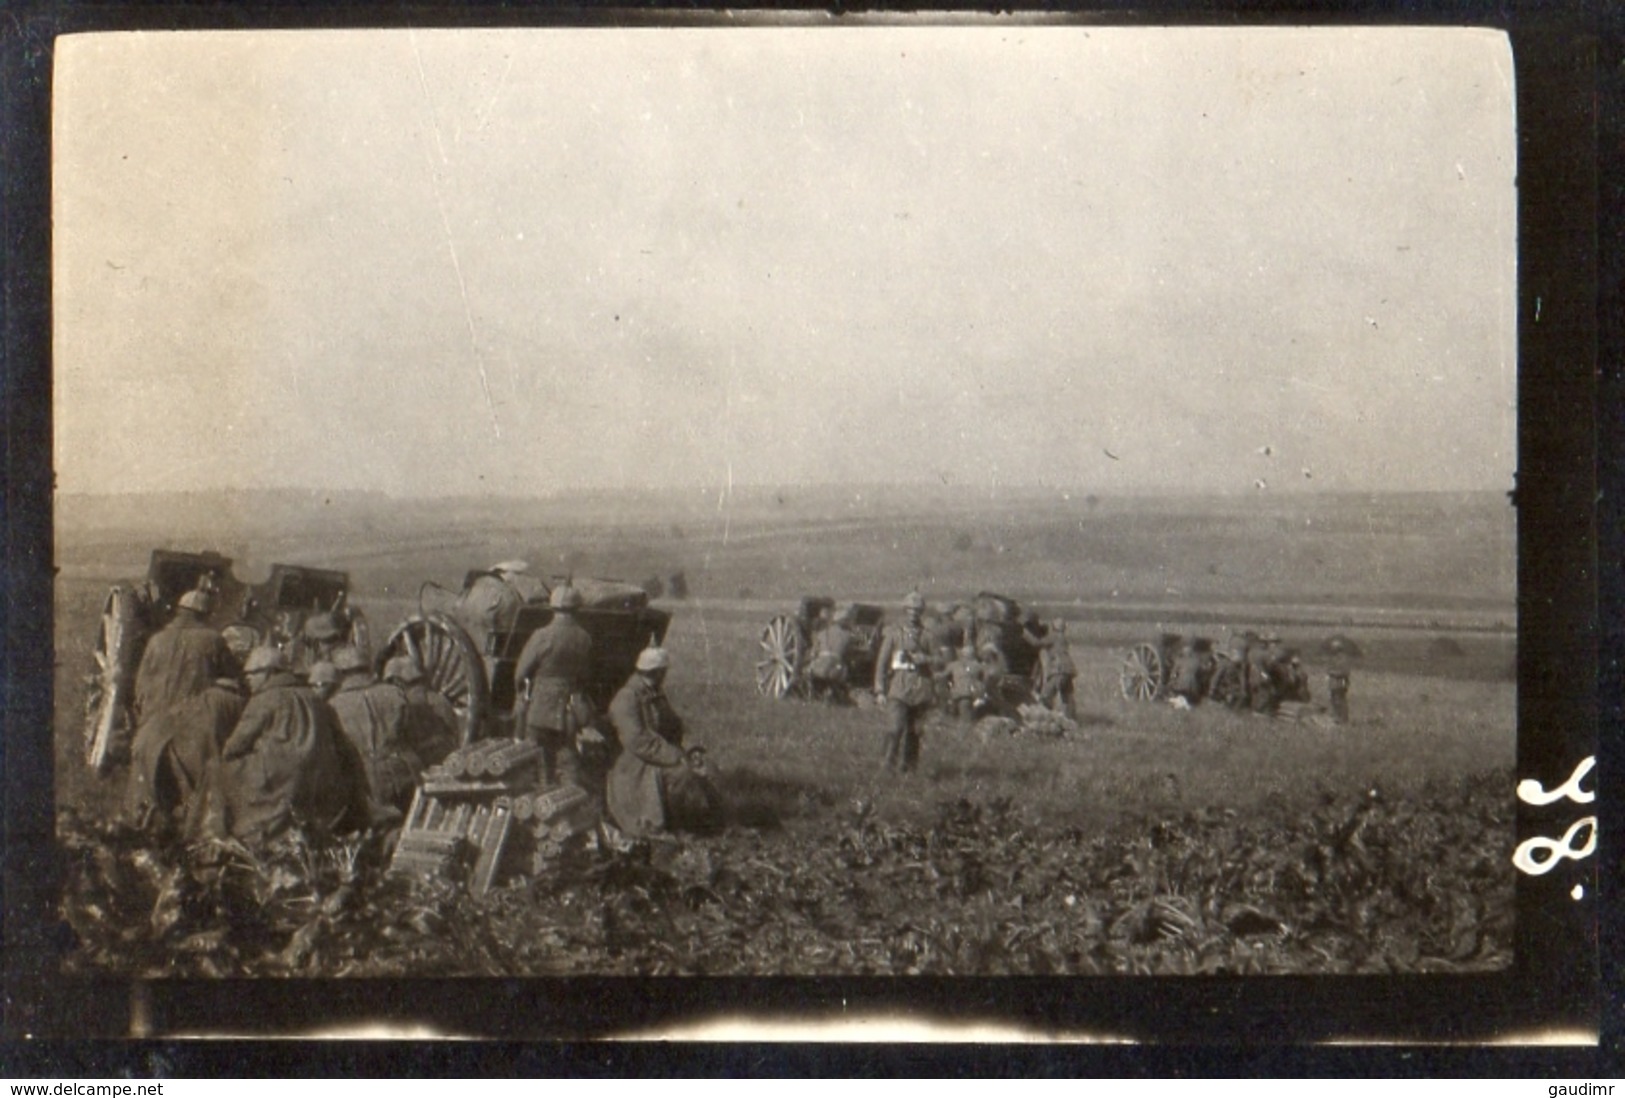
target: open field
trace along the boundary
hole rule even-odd
[[[353,920],[329,919],[324,950],[291,953],[292,922],[221,950],[192,952],[139,933],[97,951],[81,918],[82,964],[135,971],[363,974],[454,972],[1375,971],[1498,967],[1509,959],[1511,780],[1516,733],[1510,542],[1495,539],[1496,511],[1398,508],[1355,522],[1367,543],[1299,532],[1316,515],[1242,514],[1229,504],[1189,522],[1162,504],[1112,518],[1105,502],[1084,523],[1038,511],[982,523],[963,550],[952,547],[970,520],[770,522],[703,534],[674,520],[624,531],[592,515],[547,530],[361,525],[255,541],[238,574],[257,579],[272,559],[348,569],[377,636],[410,611],[423,579],[455,586],[465,569],[523,552],[540,569],[641,578],[684,570],[694,596],[672,603],[670,696],[708,752],[733,816],[725,834],[582,869],[567,881],[517,885],[482,909],[465,898],[372,895],[399,934],[387,944]],[[989,744],[950,719],[933,720],[917,775],[890,781],[878,774],[883,712],[758,698],[751,678],[758,629],[803,591],[892,602],[914,582],[933,599],[995,588],[1071,619],[1081,734],[1061,741],[1019,736]],[[1313,646],[1332,628],[1355,635],[1368,654],[1354,671],[1351,726],[1339,729],[1124,701],[1116,689],[1119,652],[1161,624],[1220,634],[1222,625],[1272,624],[1308,654],[1317,698],[1325,693]],[[117,785],[89,777],[79,760],[82,680],[106,583],[140,575],[151,546],[235,549],[229,540],[153,539],[128,529],[61,541],[57,601],[56,787],[66,843],[84,860],[83,899],[124,839],[99,823]],[[410,930],[412,911],[432,927],[476,925],[451,935]],[[1301,568],[1318,551],[1326,583],[1305,582]],[[1217,546],[1215,567],[1189,567],[1200,546]],[[1367,835],[1358,855],[1347,848],[1349,834]],[[1110,554],[1104,531],[1126,531]],[[1247,925],[1268,929],[1264,947]]]

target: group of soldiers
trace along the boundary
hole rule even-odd
[[[1278,634],[1267,632],[1260,634],[1242,634],[1227,646],[1215,649],[1186,638],[1174,659],[1168,681],[1168,696],[1177,705],[1190,706],[1209,698],[1237,711],[1248,711],[1263,716],[1277,715],[1285,705],[1308,705],[1313,701],[1309,674],[1297,650],[1284,646]],[[1326,673],[1332,720],[1337,723],[1348,723],[1349,669],[1345,660],[1336,660]]]
[[[190,841],[218,836],[261,845],[297,825],[338,833],[399,823],[426,769],[442,761],[458,745],[457,714],[410,656],[392,656],[377,672],[366,654],[351,644],[332,614],[314,613],[303,624],[292,661],[276,646],[258,643],[251,629],[217,631],[207,623],[214,595],[202,588],[183,594],[169,623],[150,638],[137,671],[133,699],[135,725],[125,807],[128,821],[160,838]],[[550,592],[553,619],[530,636],[516,667],[515,735],[541,747],[540,787],[581,786],[625,834],[710,825],[720,816],[720,800],[707,779],[704,750],[684,746],[685,730],[662,690],[670,656],[658,647],[645,648],[603,720],[584,689],[592,671],[592,637],[575,618],[583,599],[572,587],[563,584]],[[602,766],[583,766],[583,751]]]
[[[667,650],[652,644],[639,653],[631,675],[613,698],[602,720],[585,689],[593,667],[593,638],[576,617],[583,600],[575,588],[562,584],[550,592],[551,620],[529,636],[516,665],[515,727],[521,738],[537,744],[543,750],[543,785],[574,784],[601,802],[610,822],[624,834],[636,837],[662,831],[707,830],[721,822],[722,802],[709,778],[704,748],[685,745],[686,729],[662,688],[671,663]]]
[[[365,654],[349,644],[332,614],[314,613],[303,625],[300,668],[277,646],[256,643],[252,630],[215,631],[207,622],[214,595],[199,588],[183,594],[169,623],[149,639],[136,675],[133,703],[135,723],[125,807],[129,822],[167,838],[232,837],[255,845],[299,826],[351,831],[399,818],[423,769],[443,759],[456,745],[454,713],[443,697],[424,688],[422,670],[408,656],[391,659],[377,674]]]
[[[1002,651],[990,641],[978,648],[974,621],[961,626],[959,647],[955,650],[924,624],[925,601],[917,592],[910,592],[903,601],[904,621],[884,629],[876,659],[873,687],[876,700],[888,710],[888,729],[882,759],[885,770],[906,773],[917,767],[927,715],[939,698],[939,682],[945,689],[944,701],[949,712],[967,723],[991,711],[999,703],[1007,667]],[[1038,696],[1041,703],[1076,720],[1074,686],[1077,670],[1071,656],[1064,620],[1056,619],[1046,625],[1031,613],[1022,623],[1022,636],[1038,653]]]

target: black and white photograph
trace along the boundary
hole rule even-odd
[[[1519,245],[1514,60],[1505,32],[1437,26],[1114,26],[966,17],[810,25],[140,31],[69,35],[56,42],[51,118],[55,818],[67,976],[143,980],[670,976],[1379,977],[1508,973],[1514,963],[1519,727]],[[1583,857],[1574,835],[1524,859]]]

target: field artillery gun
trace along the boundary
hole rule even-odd
[[[792,696],[804,698],[812,696],[812,680],[808,672],[819,634],[827,623],[827,617],[837,614],[835,599],[823,596],[803,596],[794,612],[775,615],[759,634],[756,682],[759,694],[776,699]],[[842,608],[848,619],[844,624],[852,635],[845,668],[849,680],[863,686],[872,681],[884,622],[884,608],[873,604],[853,603]]]
[[[492,569],[467,572],[461,591],[454,592],[431,582],[420,588],[418,613],[396,627],[379,648],[373,662],[380,668],[392,656],[410,656],[423,671],[425,685],[441,694],[455,711],[457,739],[464,746],[485,738],[514,736],[513,711],[519,688],[514,676],[518,659],[532,634],[552,621],[555,610],[547,603],[553,586],[567,581],[584,599],[575,617],[592,637],[592,673],[584,689],[597,711],[602,712],[633,671],[637,655],[645,646],[663,641],[671,614],[649,606],[649,595],[640,587],[614,580],[556,578],[553,585],[527,575]]]
[[[1163,631],[1154,642],[1136,644],[1125,654],[1120,667],[1120,692],[1126,701],[1171,701],[1192,706],[1208,700],[1234,708],[1245,708],[1250,701],[1247,668],[1249,655],[1261,641],[1258,634],[1248,631],[1235,635],[1228,646],[1219,646],[1210,638]]]
[[[1010,711],[1033,701],[1040,685],[1039,649],[1029,638],[1029,633],[1041,637],[1048,631],[1031,609],[1024,610],[1016,600],[999,594],[983,591],[968,604],[952,609],[927,624],[933,633],[939,648],[973,646],[984,672],[992,696],[1002,709]]]
[[[217,553],[153,550],[145,580],[113,586],[104,600],[86,704],[86,756],[88,765],[101,774],[109,770],[127,744],[136,718],[132,708],[135,680],[148,639],[171,620],[181,597],[194,590],[210,594],[211,609],[205,620],[213,629],[238,632],[241,643],[248,646],[268,644],[281,648],[294,666],[304,668],[312,659],[312,641],[305,635],[304,624],[313,614],[330,614],[339,634],[333,641],[368,649],[369,637],[365,616],[349,602],[349,578],[345,572],[275,563],[266,582],[249,585],[233,576],[231,559]]]

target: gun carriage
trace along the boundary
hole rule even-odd
[[[803,596],[794,612],[776,614],[759,634],[756,681],[759,694],[777,699],[792,696],[805,698],[811,695],[811,681],[808,670],[819,632],[824,626],[826,613],[834,615],[837,605],[834,599],[822,596]],[[846,623],[852,638],[847,660],[848,680],[862,685],[871,682],[885,617],[883,607],[855,602],[850,608],[850,619]]]
[[[212,606],[206,620],[214,629],[248,630],[251,644],[272,644],[282,649],[296,668],[307,666],[312,654],[302,626],[312,614],[329,612],[341,631],[341,641],[368,650],[369,636],[365,615],[349,603],[349,579],[346,572],[276,563],[264,583],[246,584],[232,573],[232,559],[213,552],[152,551],[145,580],[113,586],[104,600],[86,704],[86,763],[102,773],[111,767],[121,746],[127,746],[134,719],[131,704],[135,677],[148,639],[169,622],[181,597],[194,590],[210,593]]]
[[[1244,662],[1233,659],[1230,653],[1217,649],[1210,638],[1162,631],[1154,641],[1136,644],[1125,653],[1120,666],[1120,693],[1124,699],[1132,701],[1157,701],[1179,696],[1194,704],[1208,699],[1229,703],[1242,699],[1246,690]]]
[[[592,637],[593,671],[584,691],[601,713],[632,672],[638,654],[647,645],[663,641],[671,618],[668,612],[649,606],[649,595],[640,587],[614,580],[542,580],[478,570],[467,573],[461,591],[454,592],[431,582],[420,588],[418,613],[396,627],[379,648],[373,661],[380,666],[392,656],[411,655],[424,673],[426,684],[446,697],[456,713],[458,738],[465,745],[484,738],[513,736],[513,711],[519,688],[514,669],[532,633],[551,622],[555,611],[547,604],[552,586],[568,581],[584,598],[576,618]]]

